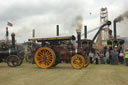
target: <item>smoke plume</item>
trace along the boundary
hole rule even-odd
[[[126,18],[128,18],[128,11],[126,11],[126,12],[114,19],[116,20],[113,21],[120,22],[122,21]]]
[[[81,32],[83,20],[83,17],[81,16],[77,16],[75,19],[74,23],[73,24],[74,29],[75,27],[76,32]]]

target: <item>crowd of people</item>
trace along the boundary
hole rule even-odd
[[[128,67],[128,52],[124,52],[123,50],[116,50],[118,49],[111,50],[107,50],[101,49],[103,50],[96,50],[94,53],[93,51],[89,53],[90,64],[114,64],[112,65],[124,64],[125,63]]]

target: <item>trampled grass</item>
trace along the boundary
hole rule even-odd
[[[71,65],[69,64],[58,64],[55,68],[47,69],[41,69],[39,68],[35,65],[30,64],[26,63],[24,63],[20,66],[15,68],[12,68],[8,67],[6,63],[0,63],[0,85],[128,85],[128,67],[124,65],[90,65],[86,68],[81,69],[79,70],[73,69]]]

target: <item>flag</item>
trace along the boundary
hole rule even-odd
[[[14,25],[12,23],[8,22],[7,25],[12,27]]]

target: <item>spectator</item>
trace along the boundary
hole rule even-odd
[[[98,50],[97,52],[96,50],[95,57],[96,64],[99,64],[98,57]]]
[[[118,64],[118,57],[119,53],[115,48],[114,53],[113,60],[114,58],[113,64]]]
[[[94,54],[95,53],[91,52],[89,53],[90,63],[91,64],[93,64],[93,61],[92,60],[94,56]]]
[[[109,55],[110,57],[109,53],[109,50],[107,50],[105,54],[106,58],[106,60],[105,60],[107,64],[110,64]]]
[[[122,65],[124,61],[124,53],[121,49],[119,56],[119,61]]]
[[[126,66],[128,66],[128,49],[125,53],[125,58]]]
[[[110,64],[113,64],[114,60],[113,55],[114,57],[114,50],[110,50],[109,56]]]
[[[104,52],[105,51],[101,50],[100,55],[100,63],[103,64],[104,64]]]

